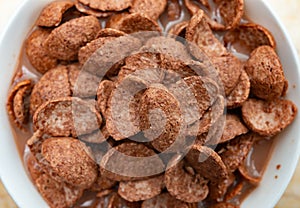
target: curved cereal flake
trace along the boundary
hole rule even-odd
[[[164,165],[162,161],[156,154],[153,150],[144,145],[140,143],[130,142],[126,142],[109,150],[103,157],[100,164],[100,169],[101,175],[106,177],[112,180],[119,181],[129,181],[142,180],[161,173],[165,169]]]
[[[245,163],[244,161],[238,169],[240,174],[248,181],[252,184],[257,185],[259,184],[262,179],[262,175],[257,176],[256,174],[255,176],[251,173],[252,171],[248,169],[250,168],[247,168]]]
[[[30,80],[23,80],[15,85],[8,95],[8,98],[6,106],[7,111],[10,118],[17,126],[18,128],[23,129],[23,125],[27,123],[28,122],[29,114],[28,115],[29,108],[28,103],[26,103],[28,97],[31,91],[32,87],[32,81]]]
[[[207,185],[208,181],[201,176],[197,174],[193,175],[187,172],[184,168],[184,160],[178,161],[178,158],[174,157],[169,163],[168,168],[165,173],[165,184],[167,189],[169,193],[177,199],[185,202],[190,203],[198,202],[204,200],[207,196],[209,191]]]
[[[184,38],[185,38],[186,30],[187,27],[189,23],[188,21],[183,21],[183,22],[176,24],[170,29],[168,33],[175,36],[175,37],[178,36]]]
[[[176,97],[180,104],[181,110],[184,115],[185,123],[189,125],[199,120],[208,109],[215,101],[217,99],[218,91],[219,90],[217,84],[209,78],[197,76],[190,76],[192,77],[187,77],[177,82],[169,88],[170,92]],[[189,100],[189,102],[185,101]]]
[[[222,151],[221,150],[220,156],[222,160],[230,172],[234,172],[241,164],[244,160],[248,154],[250,150],[253,145],[255,139],[255,135],[251,133],[250,133],[243,135],[239,136],[232,140],[227,143]]]
[[[167,3],[167,9],[168,19],[169,21],[173,21],[179,19],[181,14],[182,10],[179,0],[168,0]]]
[[[145,137],[149,140],[155,149],[161,152],[168,150],[172,150],[174,146],[176,147],[176,144],[181,143],[183,130],[183,119],[181,113],[180,105],[177,99],[166,89],[162,85],[158,85],[149,88],[146,90],[141,99],[139,112],[140,118],[140,127],[143,132]]]
[[[25,164],[31,179],[34,183],[43,173],[43,172],[34,155],[30,152],[25,156]]]
[[[108,21],[106,27],[119,30],[129,34],[137,32],[146,31],[155,31],[160,32],[162,31],[157,22],[139,13],[134,13],[130,14],[126,13],[120,13],[122,14],[117,14],[111,17]]]
[[[120,82],[125,78],[130,75],[134,76],[138,76],[141,79],[150,84],[153,83],[158,83],[162,81],[164,77],[164,73],[161,69],[161,64],[160,55],[156,53],[148,52],[143,52],[139,53],[133,54],[125,58],[125,64],[121,69],[118,75],[118,82]]]
[[[83,16],[69,21],[56,28],[52,31],[48,37],[44,42],[45,49],[48,51],[48,55],[58,59],[63,60],[69,61],[77,59],[79,49],[86,44],[94,39],[101,28],[101,26],[97,18],[93,16]]]
[[[106,37],[104,38],[99,38],[94,40],[90,42],[86,45],[81,48],[80,49],[78,53],[78,59],[80,64],[83,65],[84,65],[87,60],[88,62],[88,60],[93,54],[95,52],[100,48],[106,44],[104,43],[106,43],[115,39],[114,37]]]
[[[108,131],[112,137],[116,140],[122,140],[135,135],[140,131],[139,124],[139,105],[141,98],[142,94],[140,92],[144,91],[147,87],[145,82],[137,77],[133,76],[127,76],[112,92],[107,103],[107,109],[105,113],[106,119],[106,126]]]
[[[72,1],[64,0],[62,1],[52,2],[45,7],[42,11],[36,23],[37,26],[46,27],[53,27],[57,26],[61,23],[63,16],[64,13],[69,9],[74,6],[74,3]]]
[[[144,200],[141,206],[141,208],[149,208],[160,207],[185,208],[189,208],[188,204],[184,202],[179,200],[172,196],[168,193],[163,193],[150,199]]]
[[[194,15],[201,9],[199,5],[197,4],[192,0],[184,0],[184,4],[191,15]]]
[[[99,109],[101,113],[105,118],[106,114],[106,111],[108,107],[108,101],[110,96],[112,92],[115,88],[115,83],[111,81],[107,80],[103,80],[99,85],[97,92],[97,104]]]
[[[30,35],[26,41],[25,46],[26,54],[30,62],[35,69],[39,72],[43,74],[47,72],[49,70],[57,66],[58,62],[58,60],[57,59],[50,56],[44,46],[43,43],[48,37],[49,36],[51,31],[50,30],[42,29],[38,29],[33,32]]]
[[[233,114],[227,114],[226,117],[226,124],[220,141],[218,142],[225,142],[235,138],[235,137],[240,135],[245,134],[248,132],[248,128],[243,124],[238,116]]]
[[[249,99],[243,104],[242,109],[242,113],[243,119],[247,126],[249,128],[253,131],[263,136],[272,136],[277,134],[283,130],[289,125],[290,125],[295,118],[297,113],[297,109],[296,105],[292,102],[288,100],[282,100],[278,99],[270,101],[265,101],[254,99]]]
[[[108,178],[103,176],[99,173],[98,177],[94,184],[92,185],[91,190],[97,192],[95,191],[99,192],[105,190],[109,190],[113,188],[117,183],[117,182]]]
[[[250,92],[250,79],[248,75],[245,71],[246,70],[242,70],[239,80],[238,84],[236,86],[232,91],[226,98],[227,103],[226,101],[227,108],[231,109],[241,107],[246,100],[248,99]]]
[[[219,124],[218,120],[221,118],[224,112],[225,104],[224,98],[222,96],[218,95],[215,102],[203,115],[200,120],[197,121],[191,125],[188,126],[188,130],[187,134],[190,136],[194,136],[201,135],[201,134],[209,132],[211,127],[215,124]]]
[[[42,174],[36,181],[36,185],[38,190],[48,204],[51,208],[59,208],[72,207],[83,194],[83,189],[73,187],[64,183],[56,181],[46,174]]]
[[[43,104],[43,103],[55,98],[72,96],[71,95],[71,89],[70,84],[68,80],[68,70],[67,66],[59,66],[53,69],[52,69],[42,76],[38,82],[35,85],[32,91],[30,99],[30,111],[31,115],[33,115],[39,106]]]
[[[222,44],[214,35],[207,22],[205,18],[204,12],[200,9],[191,19],[188,26],[186,30],[186,39],[192,43],[196,44],[194,45],[190,45],[189,49],[192,54],[193,55],[197,58],[198,57],[197,50],[197,46],[209,56],[211,57],[226,55],[227,53],[226,49]]]
[[[164,11],[167,5],[167,0],[159,0],[161,1],[153,0],[133,0],[133,3],[130,9],[129,8],[130,13],[140,13],[154,20],[157,20],[159,17]]]
[[[24,124],[28,122],[29,118],[29,97],[31,92],[32,86],[33,85],[27,85],[25,86],[19,90],[18,91],[15,96],[13,102],[13,109],[16,119],[16,121],[20,124]]]
[[[75,6],[77,10],[83,13],[88,15],[92,15],[100,18],[103,18],[111,16],[116,13],[113,11],[103,11],[96,9],[94,9],[88,6],[81,3],[80,0],[76,0],[75,2]]]
[[[102,1],[96,0],[79,0],[79,2],[92,8],[95,9],[103,11],[121,11],[126,9],[132,6],[132,0],[100,0]]]
[[[236,208],[240,207],[229,203],[223,202],[219,203],[217,203],[209,207],[214,208]]]
[[[230,175],[226,178],[222,180],[216,181],[218,182],[211,182],[209,185],[209,194],[208,198],[209,200],[213,200],[217,202],[223,201],[224,198],[226,193],[227,193],[229,187],[235,182],[236,178],[234,174],[228,174]]]
[[[93,75],[86,71],[80,69],[78,65],[70,65],[68,66],[69,70],[68,76],[69,78],[68,82],[69,81],[72,93],[72,96],[76,97],[87,98],[91,97],[94,98],[96,97],[97,89],[100,82],[100,78],[94,75]]]
[[[131,54],[139,50],[142,44],[139,39],[129,35],[125,35],[123,36],[117,37],[108,41],[103,45],[96,50],[84,64],[83,69],[102,78],[106,75],[112,77],[118,75],[119,69],[123,64],[124,59]]]
[[[218,57],[213,57],[212,56],[211,61],[213,65],[216,69],[218,73],[220,79],[223,84],[225,95],[229,95],[234,88],[235,88],[238,83],[242,70],[243,67],[240,60],[231,54],[226,55]]]
[[[214,20],[210,19],[211,24],[210,24],[213,29],[218,30],[230,30],[228,29],[234,28],[239,24],[244,14],[244,0],[219,0],[215,1],[216,5],[215,6],[217,11],[216,12],[220,14],[221,19],[219,20]]]
[[[44,141],[41,148],[41,153],[44,158],[49,164],[50,168],[64,181],[69,184],[76,187],[85,188],[89,188],[96,181],[98,174],[97,166],[91,153],[87,146],[83,143],[78,140],[73,138],[63,137],[56,138],[50,138]]]
[[[133,181],[126,181],[120,182],[118,189],[118,194],[127,201],[134,202],[145,200],[152,198],[160,194],[162,190],[164,187],[164,175],[159,175],[161,176],[156,176],[148,179]]]
[[[125,35],[127,34],[123,32],[115,29],[109,28],[103,28],[105,29],[101,29],[98,33],[96,37],[97,38],[115,37],[120,37]]]
[[[177,41],[174,38],[159,36],[158,37],[154,37],[149,39],[141,49],[141,51],[145,50],[145,51],[154,53],[158,53],[162,55],[167,56],[176,60],[184,61],[186,60],[190,60],[191,58],[188,52],[186,47],[181,42]]]
[[[192,166],[197,173],[213,182],[217,182],[224,179],[228,178],[228,174],[229,174],[227,169],[221,158],[215,151],[208,147],[199,145],[193,145],[187,154],[185,158],[188,163]]]
[[[96,130],[101,126],[102,120],[101,115],[97,112],[95,108],[90,106],[88,103],[78,98],[73,97],[68,97],[66,98],[60,98],[49,101],[43,104],[38,108],[33,117],[33,121],[34,129],[42,132],[49,135],[54,136],[78,136],[91,133]]]
[[[275,49],[276,47],[276,42],[271,32],[262,26],[254,23],[246,23],[240,25],[234,29],[227,32],[224,37],[224,42],[226,46],[230,48],[230,47],[235,45],[235,44],[244,46],[243,47],[243,53],[245,53],[249,54],[258,47],[260,46],[267,45]]]
[[[107,207],[108,208],[140,208],[140,203],[138,202],[131,202],[127,201],[120,196],[116,193],[113,193],[110,198],[109,203]]]
[[[245,71],[246,71],[250,78],[251,86],[251,93],[252,93],[259,98],[266,100],[272,100],[281,97],[281,95],[285,93],[286,89],[286,81],[281,63],[279,58],[274,49],[268,46],[260,46],[251,53],[250,57],[246,63],[244,67]]]

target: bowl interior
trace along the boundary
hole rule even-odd
[[[47,207],[45,202],[36,190],[27,176],[13,138],[5,108],[7,93],[18,59],[19,53],[26,35],[28,33],[41,10],[50,0],[37,1],[35,0],[25,0],[8,24],[8,26],[0,39],[0,55],[1,59],[0,66],[1,71],[0,82],[0,89],[2,89],[0,100],[0,133],[1,137],[0,142],[0,175],[2,180],[8,191],[19,207],[25,208],[38,207]],[[299,116],[298,115],[293,124],[278,136],[276,138],[274,151],[261,183],[245,200],[242,205],[241,208],[264,207],[274,207],[277,202],[283,193],[289,182],[295,169],[298,160],[300,149],[300,140],[298,139],[300,132],[299,128],[300,124]],[[269,29],[273,34],[277,42],[277,51],[281,59],[290,86],[288,91],[287,98],[293,101],[298,106],[300,106],[300,101],[298,98],[300,83],[300,70],[296,51],[291,42],[284,28],[266,3],[260,0],[245,0],[247,16],[253,21],[262,25]],[[276,165],[281,165],[281,169],[277,170]]]

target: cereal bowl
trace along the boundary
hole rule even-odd
[[[47,207],[47,205],[37,191],[27,175],[22,162],[22,157],[14,141],[14,136],[10,130],[10,125],[5,106],[8,88],[16,66],[18,62],[18,55],[25,39],[25,35],[31,30],[33,24],[41,10],[50,0],[42,1],[26,0],[21,6],[12,18],[0,40],[0,55],[2,59],[0,66],[3,70],[1,78],[2,93],[1,94],[1,137],[0,149],[1,179],[12,197],[20,207]],[[299,129],[296,127],[300,125],[299,116],[297,116],[293,123],[279,135],[275,139],[273,151],[262,180],[257,188],[246,197],[241,206],[245,208],[250,207],[274,207],[286,188],[292,176],[297,163],[300,152]],[[277,43],[277,52],[281,60],[287,80],[289,81],[289,90],[286,98],[290,99],[298,106],[300,106],[299,98],[297,99],[299,92],[298,88],[300,83],[300,70],[296,52],[292,44],[286,31],[274,13],[267,4],[260,0],[245,0],[245,8],[246,16],[253,21],[269,29],[274,36]]]

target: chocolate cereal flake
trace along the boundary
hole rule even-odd
[[[44,8],[41,13],[36,23],[36,25],[44,27],[53,27],[57,26],[61,23],[63,16],[64,13],[69,9],[74,6],[74,3],[72,1],[64,0],[62,1],[58,1],[52,2],[45,7]]]
[[[150,199],[144,201],[141,206],[143,208],[152,208],[162,206],[160,207],[185,208],[189,208],[188,204],[184,202],[179,200],[172,196],[168,193],[163,193]]]
[[[46,49],[49,55],[57,59],[69,61],[77,59],[79,49],[87,43],[94,39],[101,28],[101,26],[97,18],[92,16],[83,16],[69,21],[54,29],[47,38],[44,42],[45,49]]]
[[[118,189],[118,194],[123,198],[128,201],[132,202],[146,200],[156,196],[160,193],[164,186],[164,175],[159,175],[161,176],[155,176],[155,177],[143,180],[120,182]]]
[[[175,159],[171,160],[168,165],[168,168],[165,173],[165,181],[166,187],[170,194],[177,199],[185,202],[190,203],[198,202],[204,200],[207,196],[209,191],[207,184],[208,181],[200,175],[192,175],[184,170],[184,160],[176,161],[179,159],[175,157]]]
[[[243,119],[247,126],[253,131],[263,136],[272,136],[277,134],[287,127],[294,120],[297,113],[297,108],[294,103],[288,100],[282,100],[278,99],[270,101],[265,101],[254,99],[249,99],[243,104],[242,109],[242,113]]]
[[[157,20],[159,17],[164,11],[167,5],[167,0],[133,0],[133,3],[130,9],[128,10],[132,13],[140,13],[154,20]]]
[[[79,2],[92,8],[95,9],[103,11],[121,11],[125,9],[126,9],[132,5],[132,0],[79,0]]]
[[[90,188],[96,180],[98,175],[97,166],[92,155],[90,151],[85,144],[76,139],[64,137],[60,137],[56,138],[50,138],[46,140],[42,143],[41,153],[46,161],[48,162],[52,170],[64,181],[76,187],[85,188]]]
[[[57,66],[58,62],[57,58],[54,58],[50,55],[48,53],[46,49],[43,44],[50,34],[51,31],[46,29],[41,29],[39,28],[32,32],[26,41],[26,45],[25,46],[26,50],[26,54],[30,62],[37,71],[43,74],[47,72],[49,70]]]

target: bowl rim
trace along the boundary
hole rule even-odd
[[[10,128],[6,111],[6,103],[8,88],[10,84],[10,79],[1,84],[4,88],[6,93],[1,93],[0,105],[0,117],[4,124],[0,125],[0,134],[4,139],[0,139],[0,149],[5,151],[0,151],[0,178],[7,191],[19,207],[32,207],[32,205],[40,207],[47,207],[47,205],[34,186],[28,177],[25,171],[14,140],[5,138],[12,137],[12,133],[6,130]],[[20,15],[32,10],[30,7],[32,7],[31,3],[34,3],[40,6],[52,1],[50,0],[37,1],[35,0],[24,0],[18,7],[11,17],[0,35],[0,55],[5,54],[3,45],[10,46],[6,41],[9,35],[13,33],[15,29],[14,26],[16,22],[20,22]],[[300,65],[296,49],[285,27],[270,5],[265,0],[245,0],[245,3],[252,1],[251,4],[257,3],[266,8],[269,15],[277,25],[286,40],[287,47],[292,55],[291,59],[295,62],[297,78],[294,78],[298,80],[297,84],[300,84]],[[300,140],[295,140],[294,147],[295,152],[289,162],[289,170],[282,174],[285,176],[281,183],[281,190],[274,192],[275,194],[269,203],[267,207],[274,207],[284,192],[295,171],[300,154]],[[10,62],[9,65],[13,70],[13,74],[19,56],[19,52],[25,38],[23,33],[23,39],[19,40],[19,38],[15,48],[19,49],[12,59],[15,62]],[[11,158],[10,163],[14,163],[15,165],[10,165],[6,160],[6,158]],[[251,197],[247,197],[244,202],[255,198]],[[30,28],[26,28],[22,25],[21,27],[28,32]],[[299,113],[297,116],[297,123],[299,123]],[[6,65],[0,62],[0,66],[5,66]],[[39,6],[35,5],[35,9]],[[37,16],[39,12],[33,16]],[[18,154],[18,158],[14,156]],[[270,162],[267,166],[271,166]],[[27,187],[25,189],[19,187]]]

